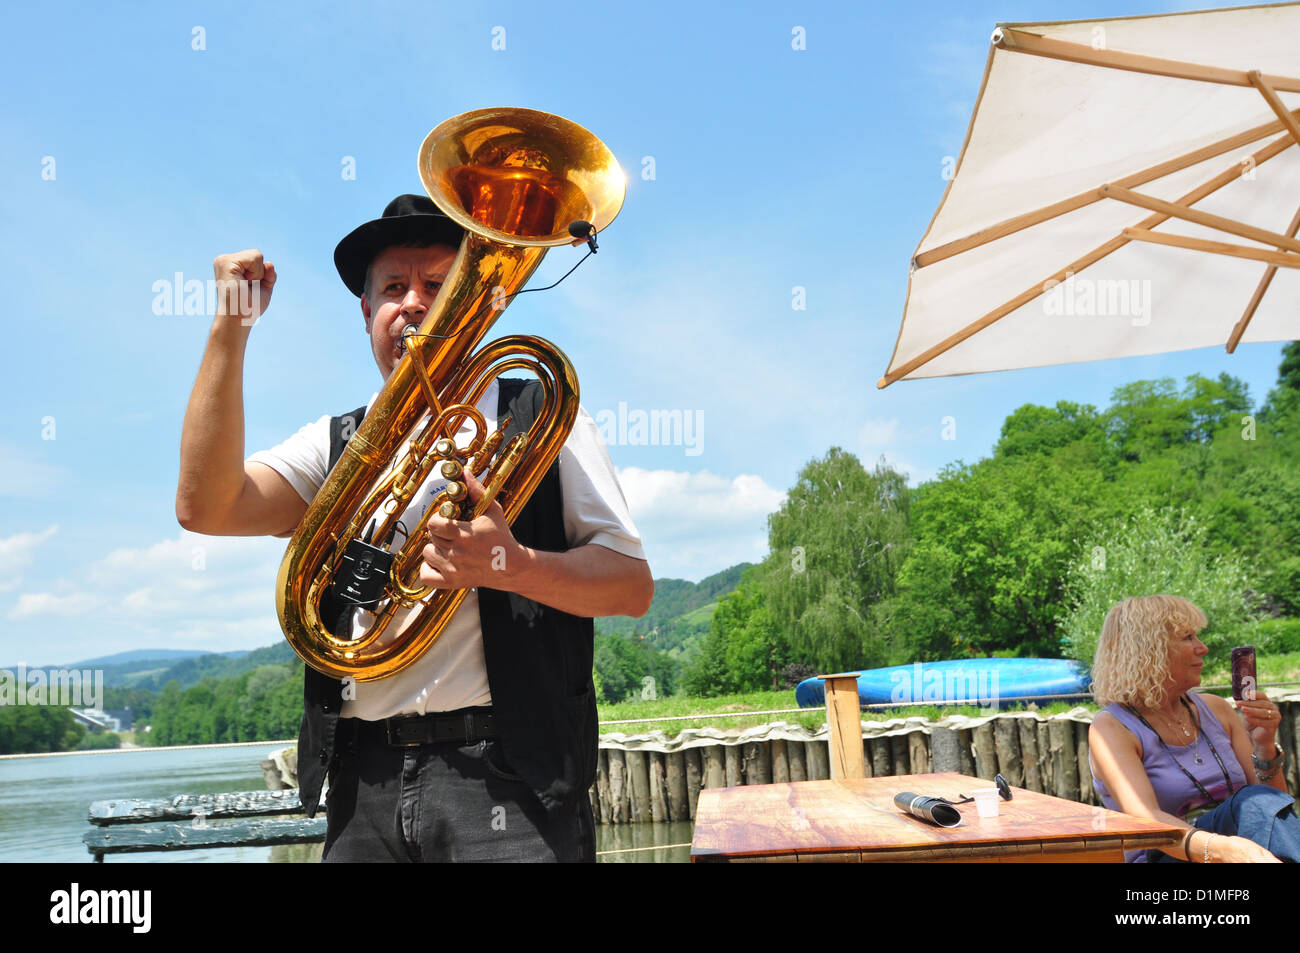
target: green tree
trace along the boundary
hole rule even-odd
[[[1284,346],[1277,384],[1270,392],[1259,414],[1261,420],[1271,423],[1300,410],[1300,341],[1292,341]]]
[[[919,488],[912,503],[913,531],[919,540],[901,574],[899,598],[880,608],[895,647],[911,648],[914,657],[892,660],[902,661],[996,651],[1048,656],[1057,652],[1056,623],[1061,592],[1069,562],[1077,549],[1075,530],[1092,525],[1114,501],[1099,465],[1100,447],[1077,443],[1050,454],[1019,455],[946,468],[936,480]]]
[[[665,653],[656,649],[640,636],[627,637],[604,633],[596,635],[594,650],[594,671],[598,675],[604,702],[614,703],[653,692],[653,697],[668,696],[675,690],[677,663]]]
[[[690,694],[706,696],[765,690],[780,686],[779,672],[791,661],[791,648],[767,608],[759,568],[747,571],[738,588],[720,599],[711,621],[711,628],[698,655],[682,676],[683,687]]]
[[[1204,611],[1210,624],[1200,636],[1215,657],[1223,661],[1230,646],[1252,642],[1258,613],[1250,598],[1249,573],[1245,562],[1231,555],[1215,555],[1208,546],[1206,525],[1185,511],[1142,509],[1131,516],[1101,527],[1085,545],[1071,567],[1064,597],[1060,628],[1069,656],[1091,663],[1105,616],[1112,606],[1130,596],[1161,594],[1177,595],[1192,601]]]
[[[1218,431],[1230,425],[1239,425],[1241,416],[1250,414],[1252,408],[1247,385],[1225,373],[1214,380],[1195,374],[1188,377],[1181,392],[1172,379],[1133,382],[1115,389],[1105,420],[1107,432],[1124,460],[1138,461],[1180,444],[1208,442]]]
[[[1052,408],[1029,404],[1018,408],[1004,422],[999,441],[994,450],[994,456],[1005,457],[1033,454],[1051,453],[1080,441],[1090,441],[1099,445],[1105,436],[1103,422],[1095,407],[1060,401]]]
[[[76,746],[85,731],[77,722],[69,709],[55,705],[0,705],[0,754],[48,752],[71,750]]]
[[[785,633],[794,657],[826,670],[874,665],[888,655],[887,645],[871,607],[893,596],[896,575],[911,542],[908,521],[909,493],[903,475],[883,465],[868,473],[854,455],[833,447],[826,456],[805,466],[780,509],[769,517],[769,554],[762,577],[763,593],[772,624]]]

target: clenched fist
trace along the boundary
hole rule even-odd
[[[254,324],[268,306],[277,276],[273,264],[264,261],[262,253],[256,248],[219,256],[212,263],[217,284],[217,315],[237,316],[246,327]]]

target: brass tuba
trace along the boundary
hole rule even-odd
[[[431,507],[451,518],[474,518],[496,497],[512,523],[561,450],[578,411],[578,382],[568,358],[551,343],[533,336],[502,337],[470,355],[514,294],[523,287],[550,246],[572,243],[571,222],[589,223],[595,234],[616,218],[624,198],[625,176],[610,150],[586,129],[558,116],[526,109],[492,108],[463,113],[439,125],[425,138],[418,155],[419,173],[430,198],[467,232],[444,283],[419,328],[404,335],[406,351],[294,533],[279,569],[275,601],[286,639],[306,664],[332,677],[367,681],[396,673],[415,661],[438,637],[465,597],[465,591],[422,588],[416,579],[425,542],[423,526],[404,528],[409,538],[385,567],[383,550],[408,503],[435,468],[450,481]],[[542,380],[545,406],[530,428],[502,446],[503,421],[490,436],[475,405],[495,377],[520,368]],[[333,620],[321,617],[321,603],[344,562],[360,558],[381,589],[372,609],[374,621],[361,636],[331,632]],[[470,509],[461,472],[482,473],[486,496]],[[467,419],[475,430],[468,447],[458,450],[454,438]],[[384,638],[400,609],[412,610],[401,632]]]

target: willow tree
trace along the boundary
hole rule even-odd
[[[889,652],[874,608],[893,595],[896,575],[909,547],[908,508],[909,493],[903,475],[881,464],[868,473],[855,456],[833,447],[825,456],[806,465],[781,508],[769,517],[769,554],[762,576],[767,606],[773,621],[786,635],[792,654],[825,671],[882,665]]]

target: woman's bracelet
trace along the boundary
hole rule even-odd
[[[1252,761],[1259,781],[1269,781],[1275,776],[1285,763],[1285,750],[1275,740],[1274,745],[1274,758],[1265,760],[1252,751]]]
[[[1192,863],[1192,857],[1189,843],[1192,836],[1195,833],[1200,829],[1193,827],[1186,833],[1181,846],[1187,861]]]

